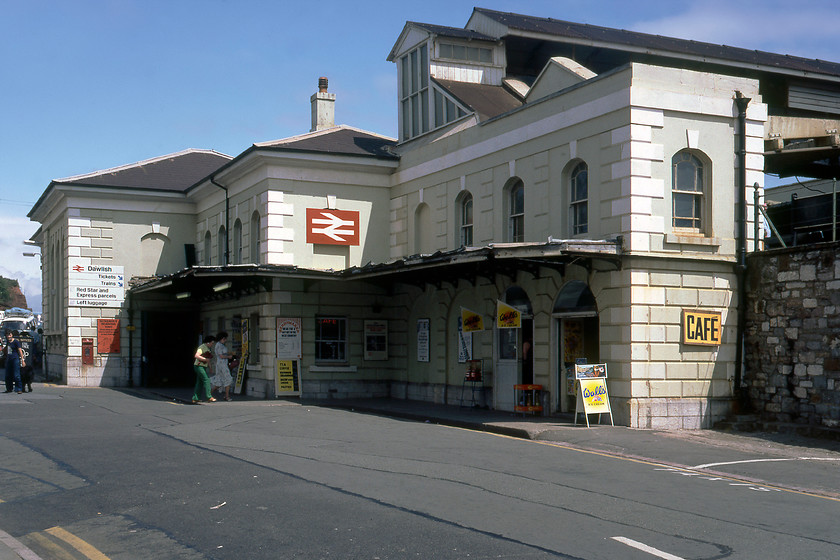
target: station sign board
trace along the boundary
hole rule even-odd
[[[69,263],[68,279],[69,299],[69,307],[121,307],[125,298],[125,278],[123,266],[90,264],[87,259],[76,259],[70,258]]]

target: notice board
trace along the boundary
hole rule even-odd
[[[120,353],[120,319],[103,319],[101,318],[97,320],[97,350],[99,354],[105,354]]]

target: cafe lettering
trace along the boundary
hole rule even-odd
[[[707,312],[683,310],[682,326],[683,334],[683,343],[694,345],[720,345],[722,338],[721,312]]]

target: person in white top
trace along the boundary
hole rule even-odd
[[[215,369],[214,374],[211,380],[212,391],[224,389],[224,401],[231,401],[230,390],[233,380],[228,365],[228,360],[234,356],[228,352],[226,345],[228,337],[228,333],[223,331],[217,335],[213,352],[215,363]]]

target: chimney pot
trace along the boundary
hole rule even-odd
[[[325,77],[320,77],[318,83],[319,90],[311,96],[310,100],[311,104],[311,114],[312,132],[331,128],[335,126],[334,111],[335,99],[336,97],[334,93],[328,93],[328,79]]]

